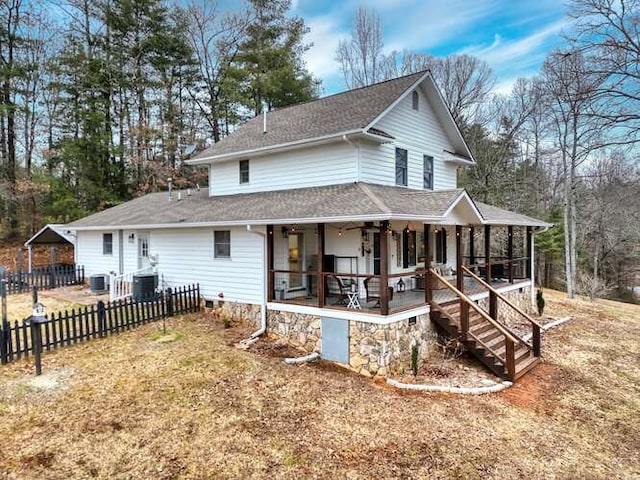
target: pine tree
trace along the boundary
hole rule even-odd
[[[290,18],[286,17],[291,5],[290,0],[249,0],[253,21],[247,26],[247,38],[241,45],[232,66],[231,77],[238,85],[237,100],[239,104],[249,109],[255,115],[261,113],[263,103],[270,109],[281,107],[310,100],[317,96],[319,84],[306,69],[301,55],[310,47],[303,43],[303,37],[307,30],[302,19],[298,17]]]

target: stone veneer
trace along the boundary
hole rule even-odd
[[[435,345],[435,334],[428,313],[416,317],[415,324],[409,325],[409,318],[385,324],[376,324],[364,322],[350,321],[350,367],[359,373],[368,376],[385,376],[389,374],[403,373],[411,369],[411,351],[414,344],[418,345],[420,362],[429,357],[430,348]]]
[[[366,376],[384,376],[388,374],[405,372],[411,368],[411,350],[414,343],[418,343],[420,360],[428,359],[430,347],[435,344],[432,340],[435,336],[428,314],[416,316],[416,323],[410,326],[408,318],[390,323],[378,324],[356,321],[349,321],[349,367],[357,372]],[[270,310],[267,315],[267,331],[285,340],[292,345],[301,348],[307,352],[321,352],[321,316],[282,311]],[[234,318],[250,322],[257,328],[260,323],[260,306],[225,301],[222,306],[222,312]]]
[[[416,316],[416,322],[410,326],[408,318],[388,323],[380,324],[349,320],[349,367],[360,374],[367,376],[382,376],[407,372],[411,369],[411,351],[414,344],[418,344],[420,361],[425,361],[430,355],[430,350],[435,347],[436,334],[428,314]],[[267,331],[308,352],[321,352],[321,316],[282,311],[270,310],[267,314]],[[223,302],[222,311],[233,318],[248,321],[257,328],[260,324],[260,306],[231,302]],[[534,313],[530,302],[530,286],[502,294],[527,312]],[[512,310],[500,301],[500,313],[510,314]],[[478,302],[483,307],[488,303],[488,299],[483,299]]]

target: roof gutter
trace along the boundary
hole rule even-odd
[[[93,231],[125,229],[156,229],[179,228],[192,228],[226,226],[244,226],[248,224],[257,225],[280,224],[289,224],[294,223],[301,224],[324,223],[352,222],[367,221],[394,220],[409,220],[429,222],[436,222],[442,220],[442,216],[421,216],[385,214],[368,215],[337,217],[299,218],[271,219],[253,220],[249,219],[233,221],[199,222],[182,222],[155,224],[136,224],[83,226],[70,226],[69,229],[75,231]]]
[[[208,164],[214,162],[221,162],[247,156],[255,156],[284,151],[304,145],[319,143],[324,143],[342,138],[346,135],[363,133],[361,129],[356,129],[313,138],[299,140],[252,149],[245,150],[226,154],[202,156],[203,157],[186,160],[185,163],[189,165],[199,165]]]

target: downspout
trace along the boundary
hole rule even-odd
[[[360,147],[359,143],[355,143],[348,138],[346,134],[342,135],[343,140],[354,147],[356,154],[356,182],[360,182],[361,175],[360,166]]]
[[[263,296],[261,304],[261,324],[259,329],[254,332],[246,339],[239,343],[250,344],[257,340],[258,337],[265,333],[267,326],[267,287],[268,281],[267,274],[268,276],[267,265],[267,248],[266,243],[267,239],[265,233],[259,231],[253,230],[251,225],[247,225],[247,231],[259,235],[263,238],[263,264],[265,272],[263,278]]]

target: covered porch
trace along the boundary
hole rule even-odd
[[[304,224],[276,224],[267,226],[268,297],[269,303],[296,305],[326,309],[350,310],[385,316],[426,306],[432,302],[445,303],[456,298],[455,294],[430,273],[432,269],[467,295],[473,297],[487,293],[485,287],[463,270],[463,265],[497,289],[516,289],[532,285],[531,263],[533,247],[532,227],[524,225],[476,224],[429,223],[417,220],[390,220]]]

